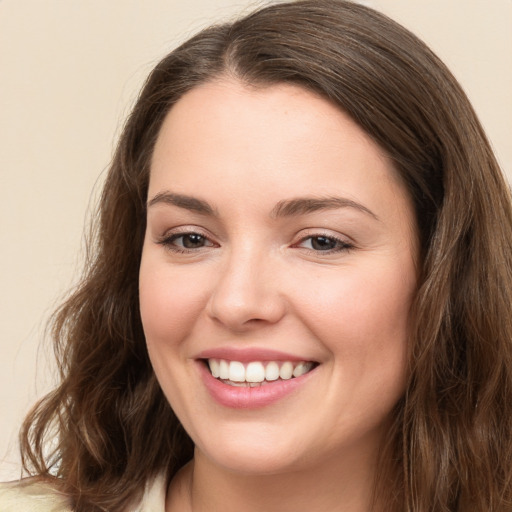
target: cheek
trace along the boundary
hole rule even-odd
[[[185,273],[173,270],[163,258],[150,254],[143,254],[139,277],[139,296],[141,317],[149,355],[155,373],[164,393],[175,412],[180,413],[181,418],[184,414],[184,398],[191,400],[186,386],[187,358],[184,341],[188,337],[201,308],[201,300],[197,292],[199,287],[193,286],[194,280],[186,279],[190,276]]]
[[[343,339],[352,332],[358,340],[364,334],[374,333],[377,338],[386,339],[385,334],[402,333],[406,330],[410,306],[414,289],[414,283],[409,283],[400,279],[398,272],[354,272],[343,273],[339,277],[334,274],[320,291],[312,289],[310,293],[302,293],[302,309],[310,312],[307,316],[314,325],[326,332],[331,333],[330,338],[336,333],[344,333]],[[311,283],[313,288],[318,285],[318,280]]]
[[[336,369],[336,373],[352,391],[355,398],[360,391],[370,397],[374,396],[382,399],[385,388],[390,394],[390,400],[394,401],[403,390],[405,378],[408,341],[408,323],[410,307],[415,287],[413,279],[408,282],[401,278],[400,272],[394,268],[386,270],[376,266],[374,270],[366,267],[363,272],[347,272],[339,279],[331,279],[321,293],[311,294],[303,299],[302,310],[310,313],[301,315],[303,319],[307,319],[309,331],[331,352],[333,365]]]
[[[151,256],[143,258],[140,269],[139,284],[139,292],[140,308],[143,327],[148,345],[160,344],[171,345],[177,343],[186,336],[195,319],[199,315],[203,302],[199,287],[196,282],[183,272],[174,272],[165,262],[159,263],[151,260]]]

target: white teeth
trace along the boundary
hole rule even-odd
[[[245,369],[243,363],[236,361],[231,361],[229,364],[229,380],[236,382],[242,382],[246,380]]]
[[[274,381],[278,379],[279,377],[279,365],[275,362],[272,362],[268,363],[265,369],[265,380],[270,381]]]
[[[293,372],[293,377],[298,377],[310,371],[312,367],[312,363],[308,362],[300,362],[295,368]]]
[[[290,362],[286,362],[281,366],[279,374],[281,379],[286,380],[290,379],[292,377],[293,373],[293,364]]]
[[[265,379],[266,374],[264,366],[261,362],[252,362],[248,364],[248,365],[245,371],[245,380],[252,383],[263,382]]]
[[[229,381],[238,385],[243,385],[248,383],[253,387],[265,382],[271,382],[279,379],[284,380],[288,380],[294,377],[299,377],[310,371],[314,365],[312,362],[303,362],[294,363],[287,361],[281,363],[276,361],[272,361],[265,363],[257,361],[250,362],[247,364],[237,361],[229,361],[221,359],[209,359],[208,363],[212,376],[221,380]]]
[[[212,374],[217,379],[220,375],[220,368],[219,361],[214,359],[209,359],[211,360],[208,360],[209,367]]]
[[[227,361],[225,360],[220,360],[219,363],[219,375],[220,379],[227,380],[229,379],[229,365]]]
[[[293,376],[296,377],[298,377],[304,374],[305,372],[305,367],[304,363],[300,363],[294,368],[293,372]]]

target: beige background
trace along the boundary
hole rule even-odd
[[[16,431],[27,409],[53,382],[49,344],[41,345],[45,321],[59,299],[72,282],[79,266],[83,224],[94,187],[97,191],[123,121],[143,79],[158,59],[179,42],[213,20],[224,19],[258,4],[244,0],[0,0],[0,320],[0,479],[13,478],[19,474],[16,444]],[[370,0],[361,2],[381,10],[410,28],[428,42],[451,68],[468,93],[493,143],[503,167],[512,175],[512,147],[510,143],[512,112],[512,0]]]

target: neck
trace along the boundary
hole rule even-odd
[[[183,468],[173,480],[169,489],[166,510],[179,510],[190,512],[233,512],[242,510],[246,512],[309,512],[316,509],[325,512],[368,512],[373,509],[371,505],[373,496],[376,459],[375,455],[348,454],[333,456],[331,460],[322,462],[322,466],[308,465],[307,469],[299,469],[269,474],[240,474],[217,465],[197,449],[193,461]]]

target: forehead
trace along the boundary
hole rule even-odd
[[[169,112],[159,133],[152,160],[150,183],[150,195],[169,189],[177,193],[192,193],[208,196],[216,195],[213,200],[247,203],[257,197],[260,204],[275,202],[294,196],[311,195],[325,196],[334,194],[372,203],[395,202],[398,196],[407,201],[407,194],[389,158],[354,121],[332,103],[298,86],[281,84],[258,88],[246,86],[234,80],[219,80],[196,87],[183,96]]]
[[[350,159],[377,160],[391,171],[392,167],[386,156],[364,131],[337,107],[315,94],[300,87],[288,84],[280,84],[258,88],[246,86],[235,80],[220,80],[203,84],[186,93],[173,107],[166,117],[160,131],[153,156],[152,167],[157,170],[165,160],[181,161],[186,157],[200,157],[208,153],[212,156],[225,150],[239,150],[232,156],[241,156],[237,153],[245,150],[246,158],[243,164],[247,165],[255,149],[259,158],[252,158],[254,164],[263,162],[267,156],[268,169],[276,168],[282,161],[274,159],[278,154],[283,158],[287,148],[292,148],[297,160],[310,156],[315,152],[326,152],[334,154],[344,150],[344,159],[338,162],[340,166],[348,167]],[[191,152],[192,149],[199,150],[197,154]],[[293,156],[289,150],[288,160]]]

